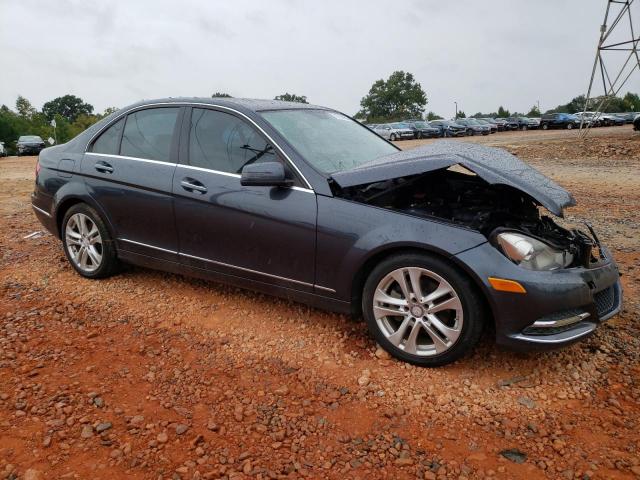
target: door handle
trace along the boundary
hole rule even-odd
[[[196,180],[189,178],[184,178],[180,183],[183,189],[191,192],[195,191],[203,194],[207,192],[207,188],[202,184]]]
[[[105,173],[113,173],[114,169],[111,165],[105,162],[100,161],[95,164],[95,169],[100,172]]]

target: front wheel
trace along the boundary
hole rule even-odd
[[[110,276],[117,271],[119,264],[116,254],[114,243],[104,223],[96,210],[85,204],[76,204],[66,212],[62,223],[61,236],[66,257],[76,271],[81,275],[88,278],[102,278]]]
[[[541,127],[543,130],[547,130],[549,128],[548,124],[545,123],[541,125]]]
[[[396,141],[397,138],[395,134],[391,134],[390,137],[390,141]]]
[[[523,125],[522,128],[523,132],[524,131],[528,130],[528,126],[527,125]]]
[[[566,128],[569,130],[573,129],[573,125],[572,123],[568,123]]]
[[[459,359],[475,346],[481,335],[483,323],[483,308],[482,303],[470,280],[444,260],[429,255],[412,253],[393,256],[381,262],[370,274],[365,284],[362,303],[363,313],[370,332],[379,344],[394,357],[419,366],[434,367],[445,365]]]

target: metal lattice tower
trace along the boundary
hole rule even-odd
[[[640,35],[634,30],[633,13],[637,13],[638,8],[633,9],[634,0],[608,0],[603,23],[600,28],[600,35],[590,81],[585,100],[584,111],[588,110],[594,83],[601,78],[604,94],[599,100],[595,111],[599,114],[611,98],[616,96],[634,73],[640,73],[640,57],[638,50],[640,43]],[[614,52],[629,52],[617,68],[618,72],[615,76],[611,75],[605,64],[605,56],[610,66],[613,61]],[[580,128],[582,137],[587,135],[591,122],[585,122],[583,116]],[[640,1],[634,5],[639,8]],[[607,22],[612,19],[610,24]]]

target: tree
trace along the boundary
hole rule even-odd
[[[50,120],[54,118],[56,114],[64,118],[71,123],[81,114],[91,114],[93,111],[93,106],[85,102],[81,99],[73,95],[64,95],[66,96],[55,98],[55,99],[44,104],[42,110],[47,119]]]
[[[525,116],[528,117],[540,117],[541,115],[541,114],[537,106],[538,105],[533,105],[530,110]]]
[[[426,116],[426,120],[428,121],[441,119],[444,118],[440,116],[431,111],[429,111]]]
[[[459,110],[456,114],[456,118],[466,118],[466,115],[464,111]]]
[[[498,108],[497,117],[504,118],[508,117],[511,115],[509,111],[505,109],[501,106]]]
[[[22,96],[18,96],[16,103],[16,109],[19,115],[26,118],[30,118],[38,112],[26,98]]]
[[[102,118],[106,117],[119,110],[117,107],[109,107],[105,109],[101,115],[101,119]]]
[[[409,117],[421,118],[428,100],[424,91],[411,73],[402,71],[394,71],[386,81],[381,79],[374,83],[365,97],[360,101],[361,109],[360,114],[370,122],[398,120]]]
[[[632,112],[640,111],[640,96],[635,93],[627,92],[625,96],[623,97],[623,101],[625,105],[625,111]]]
[[[301,96],[294,94],[284,93],[284,94],[276,96],[274,99],[276,100],[294,102],[307,104],[308,103],[307,98],[306,96]]]
[[[226,93],[217,92],[212,95],[212,98],[233,98],[232,96]]]

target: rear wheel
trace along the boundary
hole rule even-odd
[[[392,133],[390,136],[390,140],[392,141],[396,141],[397,138],[395,134]]]
[[[545,123],[541,125],[541,127],[543,130],[547,130],[549,127],[547,123]]]
[[[102,278],[110,276],[118,270],[119,264],[116,254],[114,243],[104,223],[98,213],[92,208],[85,204],[77,204],[70,208],[65,214],[62,224],[61,236],[66,257],[76,271],[81,275],[88,278]]]
[[[566,129],[567,128],[569,130],[573,129],[573,124],[571,123],[567,123]]]
[[[522,128],[523,132],[524,131],[528,130],[528,126],[527,125],[523,125]]]
[[[420,366],[434,367],[451,363],[469,352],[480,338],[483,322],[483,309],[481,301],[469,279],[444,260],[425,254],[400,254],[384,260],[371,272],[364,287],[362,308],[369,330],[376,340],[385,350],[398,359]]]

